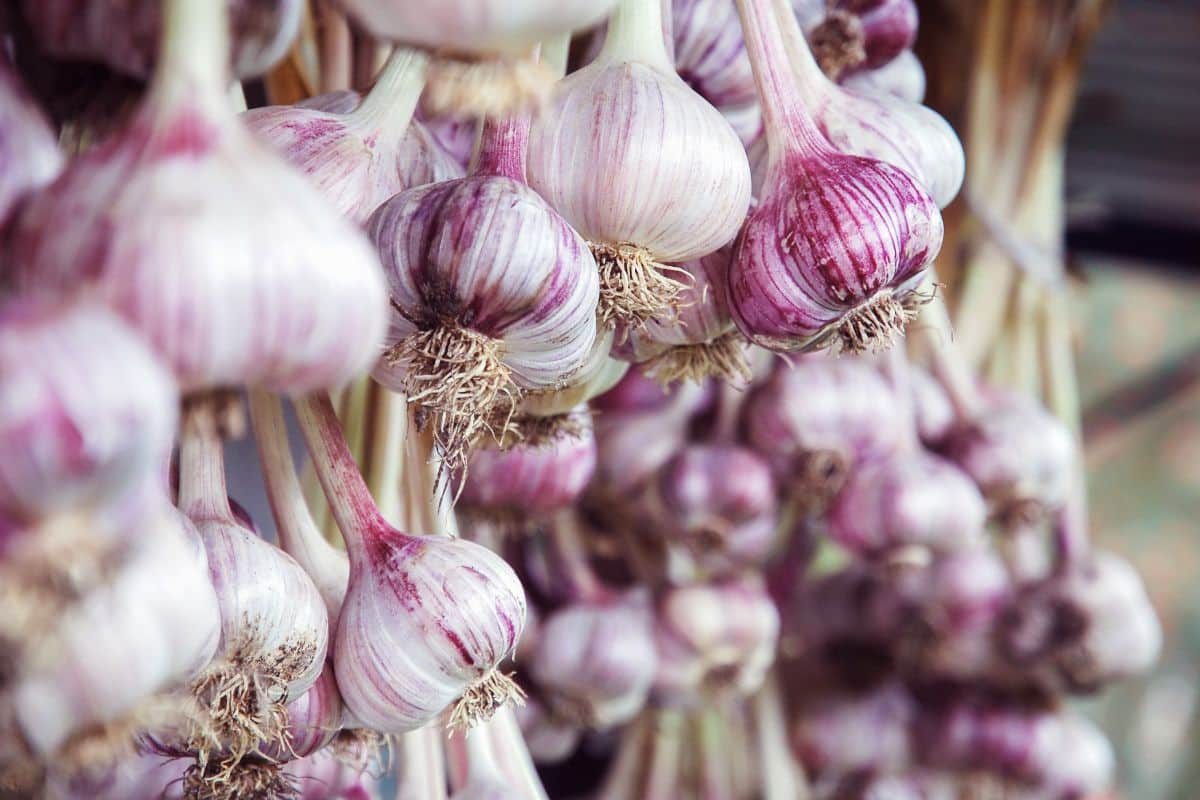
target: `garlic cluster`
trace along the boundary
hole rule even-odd
[[[529,176],[531,186],[547,199],[590,244],[601,273],[601,322],[637,325],[657,314],[669,314],[682,285],[663,264],[682,262],[706,255],[731,242],[743,220],[750,200],[749,166],[739,140],[728,122],[676,74],[665,47],[660,7],[644,0],[623,0],[610,20],[604,47],[597,59],[560,82],[551,106],[536,118],[530,141]],[[603,163],[605,179],[596,181],[594,167]]]
[[[291,393],[344,383],[364,371],[376,357],[385,322],[386,294],[371,245],[299,176],[255,142],[228,107],[224,59],[227,38],[225,5],[207,0],[168,0],[164,6],[164,46],[150,90],[123,132],[74,160],[59,179],[32,198],[15,223],[11,255],[15,282],[24,288],[70,290],[84,285],[119,311],[169,364],[185,392],[248,383]]]

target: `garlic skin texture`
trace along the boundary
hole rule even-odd
[[[654,43],[655,30],[640,19],[641,14],[659,15],[657,8],[627,0],[610,23],[608,40],[596,60],[559,82],[551,105],[535,118],[529,144],[529,183],[559,211],[584,238],[595,245],[635,245],[645,249],[656,262],[681,262],[707,255],[732,241],[743,221],[750,202],[750,171],[742,145],[729,123],[677,75],[661,41],[661,26]],[[605,164],[604,180],[596,180],[595,168]]]
[[[108,507],[133,494],[159,473],[172,448],[178,413],[178,393],[172,378],[142,340],[114,313],[96,302],[19,297],[0,304],[0,512],[27,521],[74,509]]]
[[[62,617],[37,648],[27,655],[10,694],[15,718],[26,743],[36,755],[49,755],[73,733],[120,718],[146,697],[188,678],[210,661],[217,647],[220,633],[219,607],[208,573],[204,552],[191,525],[171,509],[163,508],[147,522],[132,551],[111,582],[88,593]]]
[[[483,54],[521,54],[543,39],[562,33],[587,28],[604,18],[615,4],[614,0],[461,0],[339,0],[340,4],[367,30],[377,37],[448,52]]]
[[[910,51],[904,51],[885,66],[873,70],[869,70],[848,75],[840,82],[843,87],[852,92],[865,95],[889,94],[911,103],[918,104],[924,100],[926,85],[926,77],[924,69],[916,55]]]
[[[388,529],[372,530],[361,549],[351,549],[352,576],[338,624],[334,654],[337,681],[346,705],[359,723],[384,733],[405,733],[429,723],[474,684],[490,679],[499,663],[512,653],[526,618],[525,593],[515,573],[502,558],[481,545],[444,536],[411,536]]]
[[[381,796],[378,777],[368,764],[359,765],[344,757],[335,743],[304,757],[290,761],[283,767],[285,774],[293,778],[299,791],[298,800],[372,800]]]
[[[41,49],[48,54],[60,59],[97,61],[118,72],[138,78],[149,78],[155,67],[163,21],[162,0],[122,0],[118,2],[95,2],[91,0],[23,0],[23,12]],[[229,8],[232,44],[230,59],[234,74],[243,79],[262,75],[285,55],[299,32],[304,13],[303,0],[225,0]]]
[[[26,194],[51,182],[62,170],[65,160],[58,146],[57,139],[47,119],[25,93],[16,76],[6,64],[0,64],[0,175],[0,224],[4,223],[20,201]]]
[[[602,332],[598,330],[596,339],[585,362],[572,377],[568,385],[559,389],[527,392],[520,401],[519,414],[532,417],[552,417],[569,413],[578,406],[608,391],[623,379],[629,368],[629,363],[610,357],[615,334],[612,328]]]
[[[830,511],[827,534],[851,552],[868,557],[911,546],[920,546],[939,551],[950,551],[978,547],[984,540],[987,512],[983,496],[969,477],[952,463],[930,453],[915,450],[865,464],[853,471]]]
[[[326,661],[318,679],[309,689],[289,702],[286,708],[287,724],[284,741],[265,742],[257,749],[260,755],[275,762],[282,763],[309,756],[330,744],[340,731],[343,723],[344,709],[331,663]]]
[[[385,325],[386,291],[371,244],[301,177],[255,141],[229,109],[220,54],[224,53],[223,6],[197,2],[168,5],[166,47],[150,91],[124,131],[72,161],[60,178],[31,199],[14,225],[12,249],[13,277],[18,287],[64,291],[84,286],[121,313],[170,366],[184,392],[247,384],[291,393],[344,384],[367,369],[376,356]]]

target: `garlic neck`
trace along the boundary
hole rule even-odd
[[[178,508],[193,520],[214,520],[233,523],[236,519],[229,504],[225,478],[223,445],[214,406],[211,402],[201,400],[190,403],[184,412],[179,459],[179,487]]]
[[[359,106],[350,116],[374,133],[380,134],[382,140],[399,140],[409,125],[424,86],[428,57],[423,53],[406,47],[398,47],[390,56],[378,78]]]
[[[676,74],[665,43],[662,5],[659,0],[620,0],[608,23],[608,29],[603,47],[597,61],[619,62],[624,61],[638,61],[649,65],[665,73]]]
[[[228,85],[229,41],[229,22],[228,3],[215,0],[163,0],[164,21],[159,60],[154,75],[152,90],[157,95],[188,94],[204,99],[215,99],[225,105]]]

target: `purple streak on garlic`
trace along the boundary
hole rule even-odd
[[[662,503],[664,534],[669,540],[680,543],[692,551],[701,566],[718,573],[763,563],[774,541],[777,519],[776,488],[768,464],[754,451],[733,445],[701,445],[689,445],[665,465],[658,477],[658,495]]]
[[[988,501],[992,515],[1005,526],[1017,526],[1036,523],[1063,506],[1069,497],[1079,458],[1076,440],[1067,426],[1034,401],[1011,393],[992,392],[985,401],[985,409],[951,438],[944,448],[945,453],[975,481]]]
[[[185,391],[246,383],[291,393],[342,384],[364,371],[376,356],[385,324],[386,296],[378,262],[365,238],[337,214],[309,183],[257,144],[229,108],[223,56],[226,41],[224,5],[206,0],[166,0],[164,51],[150,89],[126,130],[74,160],[59,179],[31,199],[15,224],[12,258],[15,282],[23,287],[65,290],[85,285],[123,314],[167,361]]]
[[[659,600],[656,616],[655,635],[659,665],[653,688],[655,701],[663,704],[689,706],[703,701],[704,696],[744,696],[757,690],[774,660],[779,631],[779,614],[759,581],[749,577],[741,580],[710,584],[698,584],[671,589]]]
[[[719,109],[755,104],[757,97],[734,2],[730,0],[675,0],[672,4],[673,15],[674,63],[679,75],[697,92]]]
[[[42,50],[55,58],[97,61],[119,72],[139,78],[148,78],[155,69],[164,21],[163,0],[123,0],[119,2],[98,2],[94,0],[23,0],[24,13]],[[241,78],[252,78],[263,74],[286,54],[299,32],[304,14],[303,0],[227,0],[232,46],[229,58],[235,75]]]
[[[832,0],[823,20],[806,33],[816,59],[827,76],[835,81],[847,74],[883,67],[914,44],[918,25],[918,12],[914,0]]]
[[[504,449],[497,446],[478,447],[471,454],[464,483],[459,499],[460,507],[481,513],[532,517],[549,515],[572,505],[590,481],[596,466],[596,445],[591,416],[584,406],[570,413],[569,429],[544,437],[517,442]]]
[[[318,680],[324,664],[329,636],[328,612],[313,581],[296,560],[247,529],[233,514],[226,495],[222,443],[211,404],[201,401],[189,404],[181,435],[179,507],[196,525],[208,556],[209,570],[221,609],[221,640],[216,661],[192,683],[192,691],[206,708],[212,724],[222,736],[221,743],[236,755],[258,745],[262,736],[269,742],[283,736],[286,704],[302,695]],[[194,740],[183,744],[187,751],[204,751]]]
[[[478,165],[469,177],[404,191],[381,206],[369,220],[368,230],[384,262],[393,308],[387,339],[388,351],[375,369],[374,378],[435,414],[437,434],[452,467],[475,438],[495,424],[503,426],[516,398],[524,391],[560,388],[588,361],[596,336],[595,310],[599,290],[594,262],[583,240],[524,180],[528,119],[486,122]]]
[[[912,745],[910,729],[917,710],[915,700],[900,683],[887,683],[858,694],[826,688],[800,704],[792,730],[792,745],[800,762],[817,777],[842,776],[860,773],[884,774],[901,771],[912,762]]]
[[[843,87],[855,93],[868,95],[889,94],[911,103],[918,104],[923,101],[926,89],[926,77],[923,67],[915,54],[907,49],[886,65],[876,69],[851,74],[843,78],[840,82]]]
[[[149,349],[123,321],[99,303],[15,297],[0,305],[0,513],[27,520],[75,509],[116,505],[156,479],[171,451],[177,422],[178,396],[174,382]]]
[[[541,696],[555,716],[587,728],[607,728],[630,721],[644,705],[655,676],[657,657],[653,632],[653,616],[648,599],[643,592],[636,591],[626,595],[585,599],[560,608],[545,618],[539,631],[539,638],[526,668],[539,687]]]
[[[727,247],[702,258],[674,266],[688,276],[676,299],[677,308],[669,314],[652,317],[642,325],[619,331],[618,340],[624,340],[614,353],[635,363],[645,363],[644,370],[665,384],[684,379],[698,381],[714,376],[735,383],[746,383],[752,378],[746,351],[748,344],[735,329],[728,307],[726,280],[731,252]]]
[[[978,546],[984,540],[987,511],[983,497],[969,477],[953,464],[931,453],[917,450],[897,453],[861,466],[852,472],[829,512],[828,536],[858,556],[878,556],[913,546],[940,551],[951,551]]]
[[[58,146],[57,140],[46,118],[27,95],[6,63],[0,63],[0,224],[4,223],[20,201],[26,194],[51,182],[62,170],[65,160]]]
[[[623,0],[610,21],[608,35],[598,59],[560,82],[551,106],[536,119],[530,141],[529,182],[589,241],[601,270],[601,321],[637,324],[654,314],[668,313],[681,286],[660,264],[687,261],[710,253],[731,242],[745,216],[750,200],[749,168],[739,139],[727,121],[676,74],[665,47],[659,3]],[[596,180],[595,165],[604,164],[604,180]]]
[[[211,585],[204,552],[191,525],[167,506],[153,516],[136,539],[132,551],[110,583],[92,590],[69,609],[24,657],[10,696],[14,717],[24,742],[36,756],[49,755],[73,734],[115,720],[134,710],[139,702],[188,678],[207,664],[217,648],[220,632],[218,600]]]
[[[504,560],[481,545],[441,535],[413,536],[394,529],[381,517],[352,458],[328,397],[306,399],[297,405],[301,426],[318,475],[346,544],[350,559],[350,582],[337,627],[334,659],[338,685],[348,709],[361,724],[389,734],[412,731],[428,723],[461,696],[451,715],[451,724],[466,727],[490,716],[494,710],[517,695],[516,687],[496,667],[512,653],[525,621],[526,601],[520,581]]]
[[[750,214],[736,247],[729,278],[730,306],[739,329],[755,343],[774,350],[814,349],[834,343],[853,352],[885,346],[903,330],[912,313],[912,301],[923,271],[941,247],[942,220],[934,203],[907,173],[882,161],[841,153],[831,147],[808,112],[796,73],[790,68],[781,29],[796,28],[794,20],[772,23],[771,0],[739,0],[751,60],[763,100],[769,155],[766,183],[757,208]]]
[[[405,189],[435,181],[461,177],[460,169],[423,128],[410,121],[423,85],[426,57],[418,52],[402,48],[394,51],[373,88],[360,104],[352,91],[313,98],[298,106],[272,106],[254,109],[241,114],[246,126],[261,140],[306,175],[345,217],[360,225],[386,200]],[[346,94],[354,100],[350,111],[330,110],[343,108]]]
[[[868,363],[855,359],[814,356],[797,359],[791,366],[779,364],[769,378],[753,390],[742,416],[747,443],[768,458],[781,485],[796,487],[797,496],[831,497],[841,486],[849,472],[863,462],[896,451],[904,440],[904,421],[896,418],[894,392],[886,380]]]

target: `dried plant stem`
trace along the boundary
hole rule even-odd
[[[597,795],[595,800],[628,800],[637,796],[641,776],[643,772],[644,752],[651,742],[653,734],[652,721],[649,711],[644,711],[632,723],[623,730],[616,756],[610,766],[603,785]]]
[[[548,796],[541,782],[524,740],[513,710],[509,705],[498,710],[487,724],[491,733],[491,742],[497,764],[507,780],[509,785],[528,800],[548,800]]]
[[[398,774],[396,800],[444,800],[447,796],[442,738],[442,734],[431,725],[400,736],[398,744],[399,753],[397,760]]]
[[[681,762],[682,734],[684,727],[684,719],[680,712],[672,710],[662,710],[653,714],[653,724],[652,741],[642,790],[637,796],[646,800],[672,800],[678,796],[681,777]]]
[[[763,686],[753,700],[753,714],[755,722],[758,752],[760,757],[763,800],[806,800],[811,796],[802,769],[792,756],[788,741],[783,703],[777,677],[773,671],[767,678]]]
[[[350,27],[344,15],[334,8],[331,0],[316,0],[312,5],[315,11],[313,24],[315,28],[318,54],[320,92],[325,93],[349,89],[351,85],[351,58],[352,40]]]
[[[719,713],[713,706],[707,706],[695,714],[692,721],[696,745],[700,763],[700,797],[704,800],[734,800],[733,784],[729,761],[729,749],[723,733]]]
[[[469,62],[440,56],[430,64],[425,92],[422,97],[422,106],[433,116],[444,115],[480,117],[498,117],[519,111],[537,109],[545,103],[556,80],[554,70],[541,63],[525,59],[493,59]]]

